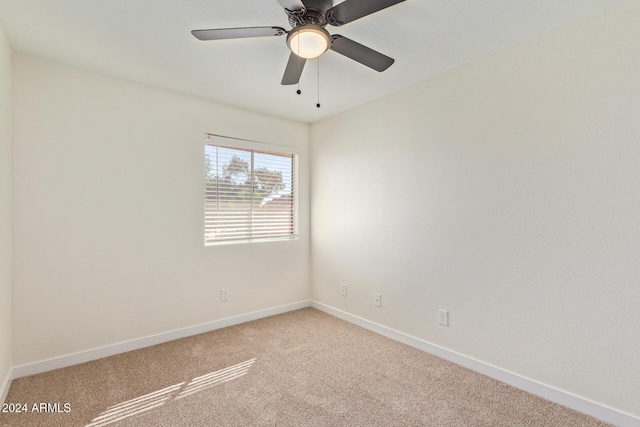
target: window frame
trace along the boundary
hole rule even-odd
[[[298,240],[299,215],[298,208],[298,199],[299,175],[298,171],[299,159],[299,149],[295,147],[262,142],[226,136],[209,133],[206,133],[203,148],[203,168],[206,161],[207,151],[206,147],[210,146],[249,151],[253,153],[259,153],[292,156],[291,187],[292,207],[292,230],[291,234],[272,236],[245,237],[229,238],[222,238],[214,240],[207,239],[207,191],[206,170],[203,169],[203,235],[205,247],[232,244],[267,242],[281,241]],[[254,223],[252,219],[250,228],[253,229]],[[249,167],[254,168],[253,161]],[[253,168],[250,172],[253,174]]]

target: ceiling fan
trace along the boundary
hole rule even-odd
[[[347,0],[333,7],[333,0],[278,0],[288,17],[292,30],[288,31],[283,28],[275,26],[231,28],[196,30],[190,31],[196,38],[203,41],[242,38],[282,36],[287,34],[286,41],[291,52],[281,84],[289,85],[298,84],[306,59],[317,58],[329,49],[341,54],[379,72],[386,70],[394,63],[394,59],[343,36],[337,34],[331,35],[324,27],[328,24],[332,26],[341,26],[406,0]]]

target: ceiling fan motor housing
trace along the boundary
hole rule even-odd
[[[312,24],[318,25],[323,27],[327,25],[326,12],[333,7],[333,0],[303,0],[303,2],[305,9],[298,11],[287,11],[289,18],[289,22],[293,29],[301,25]]]

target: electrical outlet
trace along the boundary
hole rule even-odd
[[[448,311],[443,309],[438,309],[438,323],[441,325],[445,326],[449,326],[449,318]]]
[[[228,301],[229,295],[229,289],[221,289],[221,301],[224,302]]]
[[[379,293],[374,293],[374,305],[378,307],[381,307],[381,294]]]
[[[341,295],[344,297],[348,296],[347,295],[347,285],[345,284],[341,284]]]

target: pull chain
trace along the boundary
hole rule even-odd
[[[321,107],[320,100],[320,57],[319,55],[317,62],[317,102],[316,107],[319,108]]]
[[[299,57],[300,51],[300,37],[297,38],[298,48],[298,55],[295,56],[297,56],[298,70],[299,76],[301,75],[300,56]],[[299,96],[301,94],[300,85],[300,77],[298,78],[298,82],[297,84],[298,88],[296,92]]]

